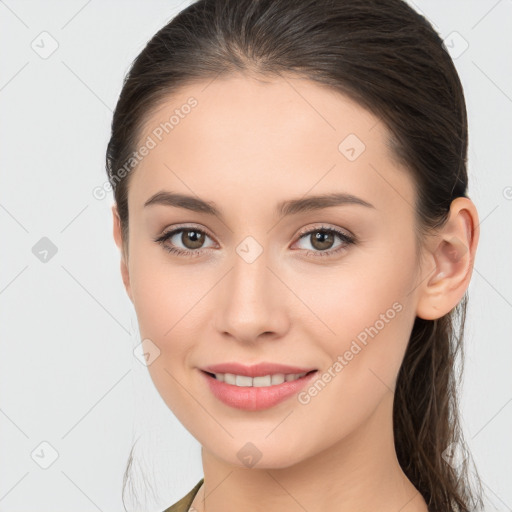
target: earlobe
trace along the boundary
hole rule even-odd
[[[420,318],[430,320],[439,318],[450,312],[461,300],[468,287],[471,278],[479,235],[478,225],[479,223],[476,208],[470,199],[461,196],[452,201],[448,220],[433,239],[428,249],[430,270],[427,276],[423,278],[416,314]]]
[[[129,273],[123,240],[121,225],[119,214],[115,203],[112,207],[113,219],[113,236],[116,244],[121,254],[120,269],[123,282],[127,293],[133,304],[133,297],[132,299],[130,280]]]

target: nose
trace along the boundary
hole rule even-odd
[[[268,254],[264,251],[253,261],[235,253],[232,261],[233,265],[218,287],[215,308],[215,328],[224,337],[229,337],[242,343],[252,343],[262,338],[279,338],[285,335],[290,325],[289,316],[286,310],[287,299],[286,295],[291,293],[276,275],[276,270],[270,267],[271,263]]]

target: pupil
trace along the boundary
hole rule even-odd
[[[329,249],[333,242],[333,234],[323,231],[318,231],[313,237],[313,241],[312,245],[316,248],[320,250]]]
[[[204,241],[204,234],[197,232],[194,230],[183,230],[182,241],[185,246],[190,249],[195,249],[200,248]]]

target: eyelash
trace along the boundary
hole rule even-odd
[[[312,255],[315,257],[326,257],[333,256],[347,248],[347,246],[357,243],[355,237],[349,235],[335,228],[323,226],[319,226],[304,232],[299,233],[298,241],[308,235],[318,232],[332,233],[338,236],[344,244],[335,249],[331,249],[326,251],[320,251],[304,250],[307,256]],[[213,238],[205,231],[193,226],[183,226],[169,231],[154,239],[155,242],[161,244],[167,252],[181,256],[192,257],[200,255],[204,250],[208,250],[208,248],[193,250],[184,250],[173,246],[171,247],[164,243],[176,234],[188,230],[194,231],[198,233],[207,235],[209,238]]]

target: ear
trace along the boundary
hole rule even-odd
[[[439,318],[450,312],[461,300],[469,285],[473,269],[475,256],[479,238],[479,222],[478,215],[475,205],[469,198],[459,197],[452,201],[448,218],[444,226],[439,229],[426,248],[426,270],[429,274],[424,277],[420,287],[416,315],[422,319],[431,320]]]
[[[116,244],[121,253],[121,257],[120,268],[123,282],[127,293],[133,304],[133,298],[132,298],[130,282],[129,273],[127,262],[127,256],[125,253],[125,245],[123,239],[120,219],[116,204],[112,205],[113,221],[113,236]]]

